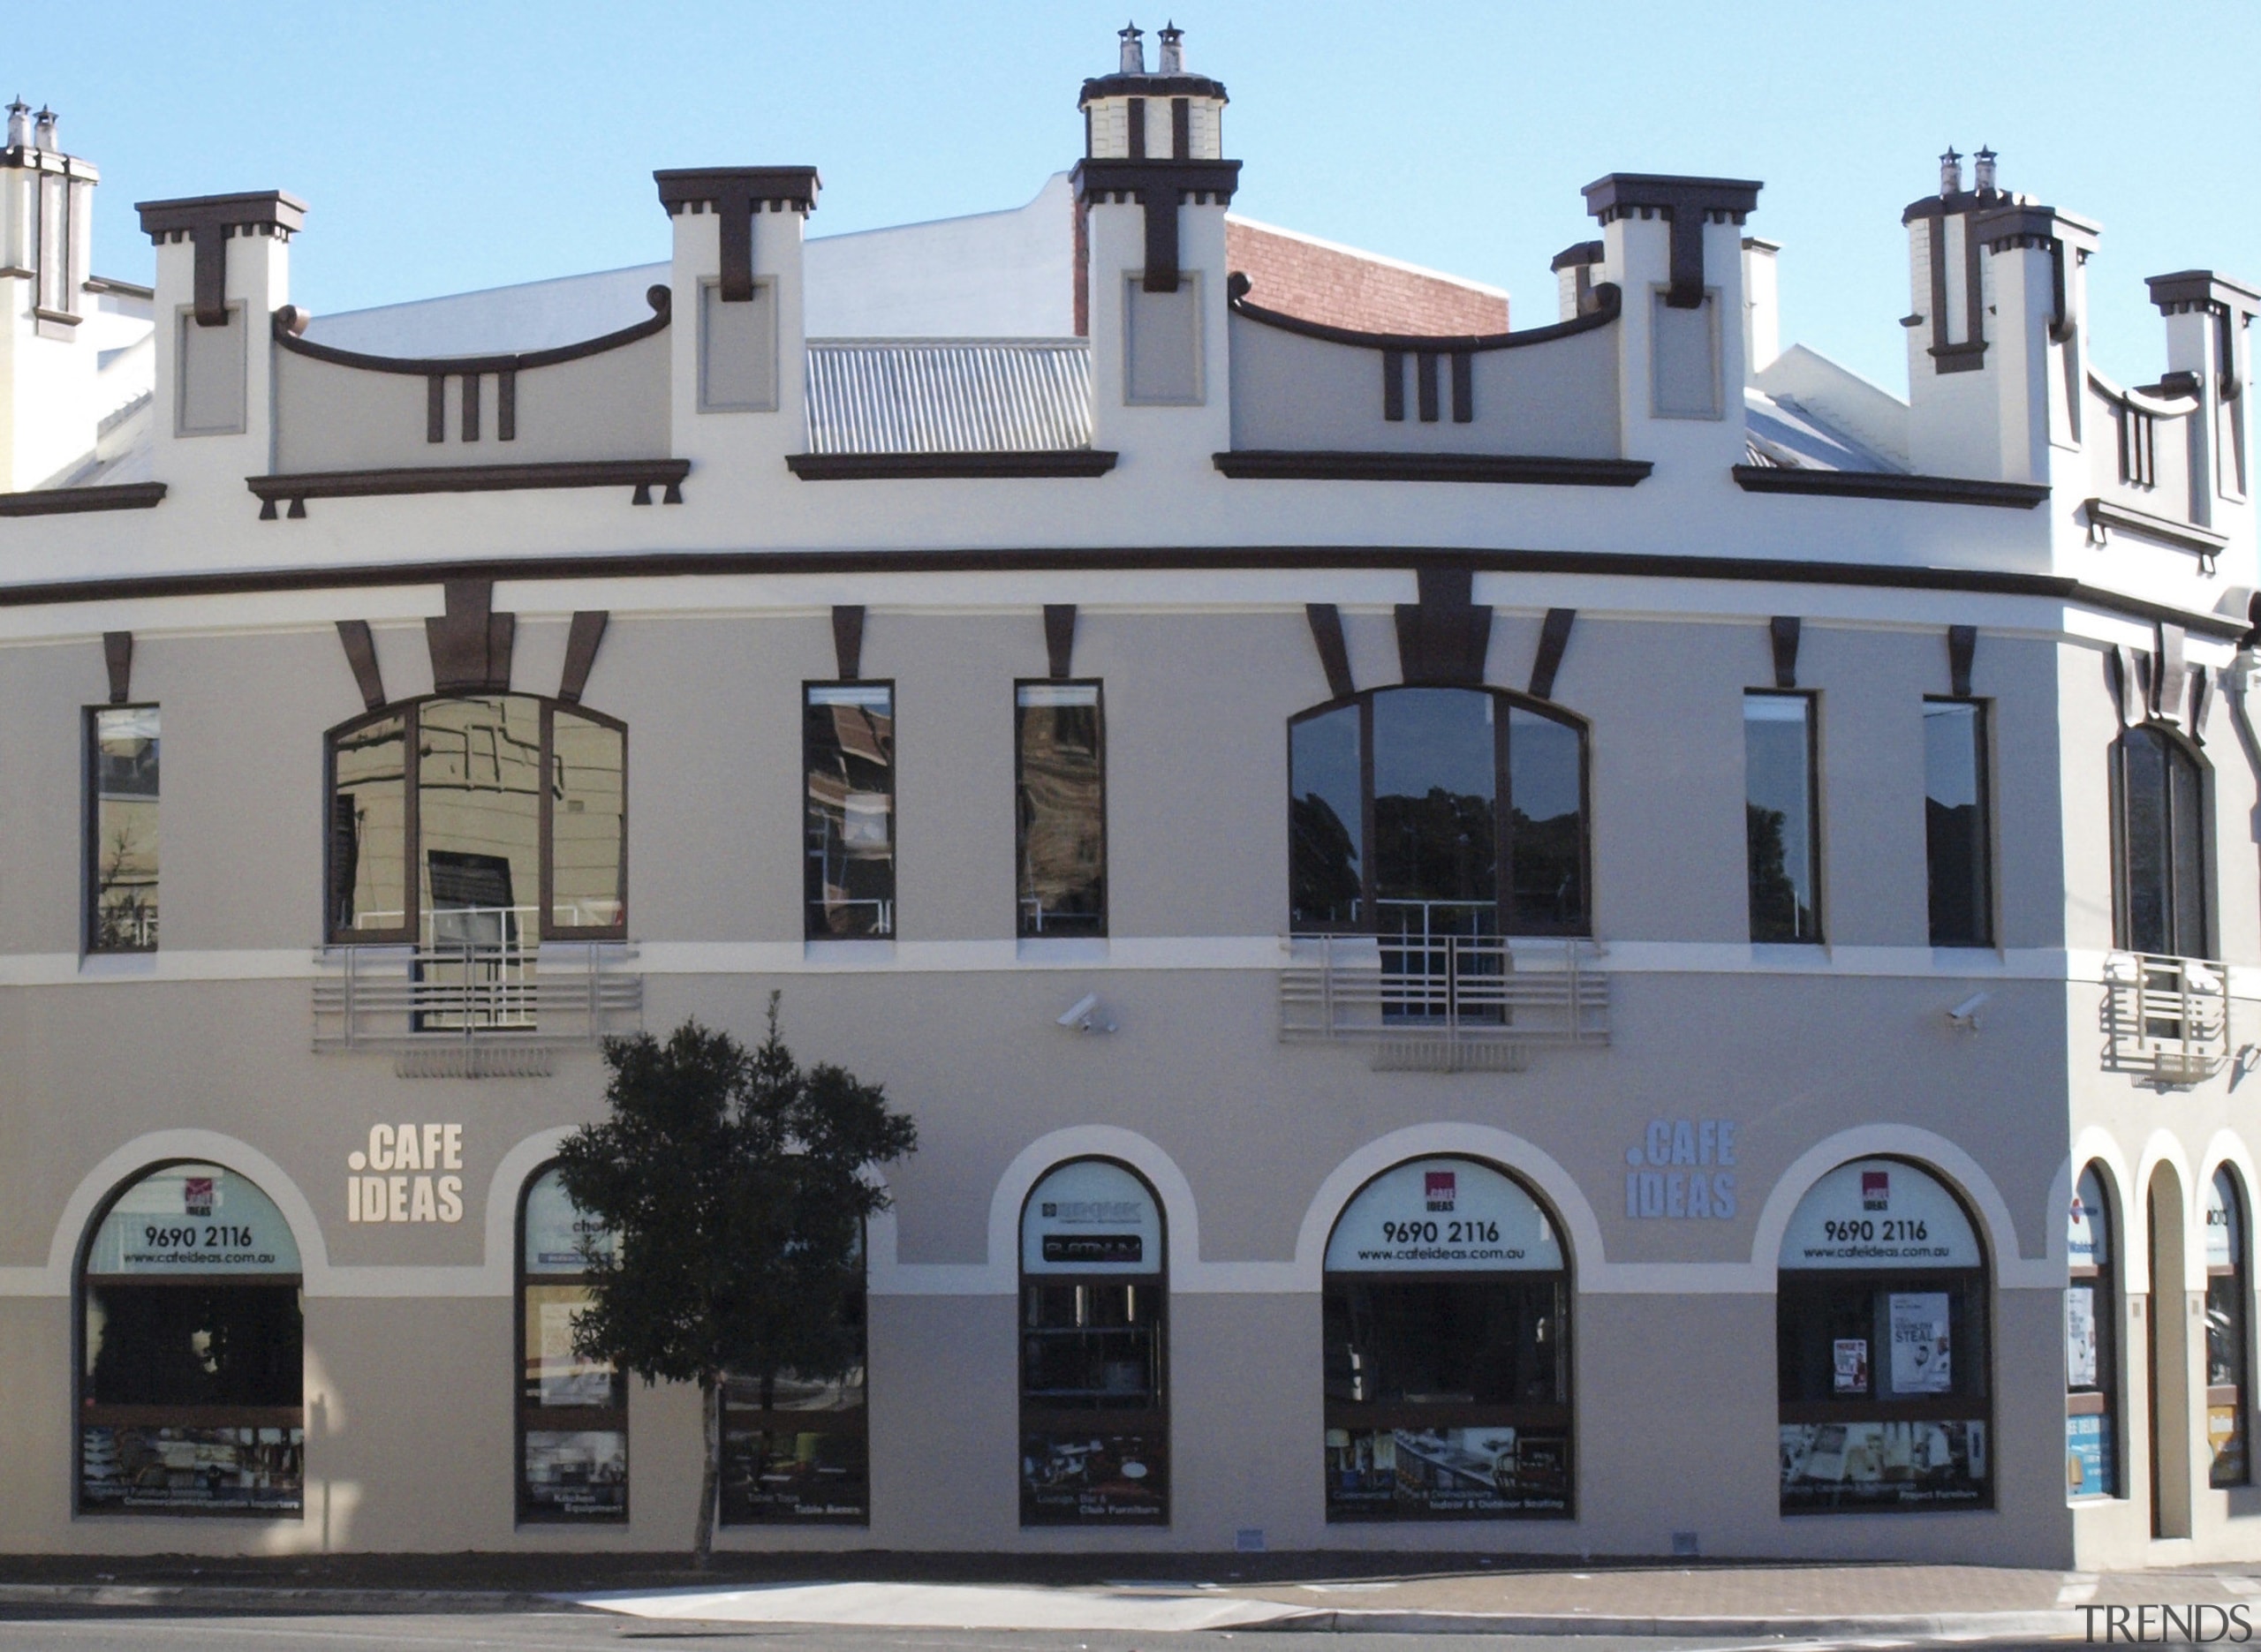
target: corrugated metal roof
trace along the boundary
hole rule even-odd
[[[1089,351],[1084,340],[853,339],[809,341],[806,359],[806,394],[811,452],[823,454],[1055,451],[1088,449],[1093,441]]]

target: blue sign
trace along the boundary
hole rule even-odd
[[[2109,1496],[2113,1494],[2114,1477],[2112,1432],[2107,1417],[2098,1414],[2068,1416],[2067,1420],[2068,1490],[2071,1497]]]

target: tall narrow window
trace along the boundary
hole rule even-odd
[[[810,683],[805,690],[804,740],[806,819],[805,933],[808,939],[885,938],[894,935],[895,876],[893,690],[887,683]]]
[[[836,1318],[805,1316],[774,1341],[796,1346],[800,1364],[729,1376],[724,1382],[725,1453],[720,1491],[722,1524],[864,1524],[869,1520],[869,1467],[866,1366],[867,1341],[865,1294],[859,1286]]]
[[[1374,697],[1374,847],[1378,920],[1385,932],[1424,943],[1441,936],[1495,935],[1498,932],[1499,707],[1489,693],[1446,688],[1410,688]]]
[[[335,736],[331,744],[332,784],[330,798],[330,933],[339,940],[404,935],[411,929],[405,871],[409,855],[410,817],[405,755],[408,717],[397,713],[365,722]]]
[[[159,710],[154,705],[95,708],[89,714],[87,830],[87,948],[95,952],[151,951],[157,947],[159,901]]]
[[[2205,1241],[2206,1277],[2207,1429],[2211,1457],[2209,1484],[2216,1488],[2246,1484],[2250,1477],[2247,1438],[2250,1284],[2247,1269],[2244,1200],[2235,1173],[2226,1165],[2217,1169],[2208,1187]]]
[[[2206,909],[2204,777],[2200,761],[2178,737],[2155,726],[2126,729],[2113,749],[2112,768],[2115,858],[2115,910],[2118,945],[2129,950],[2156,954],[2204,958],[2210,950]]]
[[[1508,709],[1508,767],[1507,851],[1509,870],[1504,898],[1509,933],[1583,933],[1586,926],[1584,742],[1580,728],[1561,718],[1516,705]]]
[[[625,734],[617,722],[561,707],[552,710],[548,763],[548,782],[545,797],[550,872],[548,935],[563,939],[616,932],[624,911]]]
[[[1289,802],[1291,926],[1299,931],[1356,929],[1365,917],[1365,774],[1362,762],[1364,705],[1350,704],[1302,718],[1289,725],[1290,798]]]
[[[1818,896],[1818,824],[1813,701],[1809,695],[1788,692],[1751,691],[1744,698],[1750,931],[1753,942],[1819,942],[1821,937]]]
[[[2114,1282],[2116,1262],[2113,1216],[2100,1165],[2091,1164],[2080,1176],[2070,1208],[2068,1241],[2068,1283],[2066,1300],[2068,1492],[2073,1497],[2117,1496],[2120,1490],[2117,1393],[2119,1299]]]
[[[1107,934],[1104,766],[1100,685],[1095,682],[1040,681],[1017,683],[1016,697],[1019,934],[1025,937],[1096,937]]]
[[[552,1167],[527,1184],[520,1215],[519,1339],[521,1366],[518,1401],[518,1516],[524,1521],[581,1521],[625,1519],[627,1509],[627,1396],[624,1380],[610,1364],[586,1359],[573,1350],[573,1322],[590,1299],[584,1277],[589,1256],[607,1254],[611,1236],[569,1199],[560,1173]]]
[[[223,1165],[179,1162],[150,1172],[120,1192],[99,1220],[88,1242],[80,1276],[83,1354],[79,1377],[78,1506],[81,1512],[297,1515],[304,1505],[303,1332],[299,1253],[289,1225],[261,1188]]]
[[[1930,940],[1933,947],[1985,947],[1993,941],[1990,810],[1987,788],[1986,709],[1975,700],[1927,699],[1924,705],[1925,804]]]

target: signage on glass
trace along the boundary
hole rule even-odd
[[[1433,1158],[1399,1165],[1366,1185],[1346,1207],[1329,1240],[1324,1264],[1328,1271],[1364,1272],[1391,1271],[1560,1271],[1565,1266],[1561,1245],[1547,1216],[1518,1184],[1497,1170],[1467,1158]]]
[[[1162,1264],[1161,1223],[1153,1196],[1142,1181],[1127,1168],[1109,1161],[1090,1159],[1061,1165],[1041,1180],[1028,1198],[1022,1221],[1022,1266],[1026,1273],[1159,1274]]]
[[[1785,1233],[1777,1260],[1782,1269],[1976,1268],[1984,1264],[1977,1237],[1955,1197],[1936,1179],[1909,1165],[1894,1160],[1866,1159],[1840,1166],[1822,1177],[1801,1201]]]
[[[91,1275],[193,1273],[296,1273],[299,1268],[299,1256],[288,1224],[268,1197],[249,1181],[219,1165],[185,1163],[151,1172],[117,1198],[98,1229],[87,1256],[86,1271]]]

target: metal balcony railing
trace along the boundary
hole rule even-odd
[[[1517,1070],[1532,1047],[1608,1044],[1608,977],[1589,967],[1599,953],[1592,941],[1524,939],[1436,932],[1434,927],[1374,935],[1291,936],[1289,962],[1280,976],[1280,1037],[1284,1041],[1356,1042],[1373,1048],[1377,1068]]]
[[[2228,970],[2220,962],[2118,951],[2106,955],[2101,1021],[2106,1037],[2105,1070],[2135,1073],[2148,1082],[2162,1085],[2186,1085],[2200,1082],[2220,1071],[2230,1060]]]

